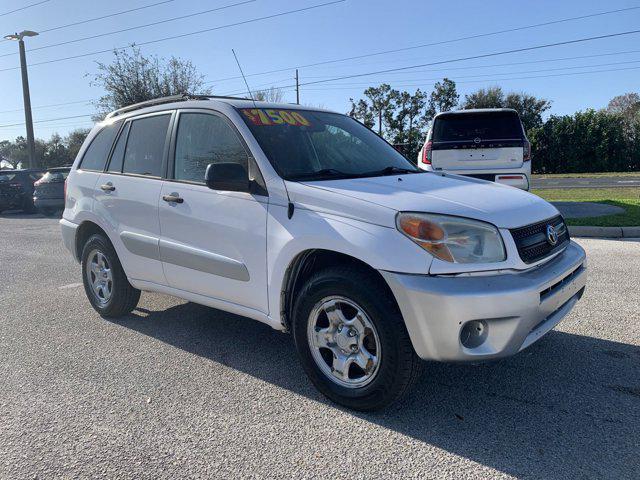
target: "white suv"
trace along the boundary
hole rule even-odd
[[[512,109],[473,109],[440,113],[435,116],[425,142],[418,156],[418,166],[423,170],[449,172],[504,184],[529,191],[531,174],[531,147],[517,112]]]
[[[64,243],[82,265],[82,276],[88,300],[104,318],[129,314],[137,305],[141,290],[161,292],[261,321],[278,330],[291,332],[304,369],[318,389],[338,403],[361,410],[378,409],[400,398],[417,378],[422,359],[444,361],[479,361],[513,355],[542,337],[569,312],[585,290],[585,251],[570,240],[563,220],[553,205],[523,191],[470,178],[425,172],[416,168],[378,136],[348,116],[299,106],[258,103],[243,99],[186,96],[147,102],[114,112],[92,130],[79,153],[67,181],[66,206],[61,224]]]

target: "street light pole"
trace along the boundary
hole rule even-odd
[[[36,168],[35,148],[35,144],[31,106],[27,67],[24,40],[25,36],[31,37],[38,35],[35,31],[24,31],[23,32],[5,36],[5,39],[18,41],[20,58],[23,93],[24,108],[28,150],[29,168]]]

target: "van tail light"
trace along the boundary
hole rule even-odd
[[[525,140],[523,147],[523,161],[530,161],[531,159],[531,143],[527,140]]]
[[[424,164],[431,165],[432,161],[432,141],[428,141],[425,145],[423,149],[422,162]]]

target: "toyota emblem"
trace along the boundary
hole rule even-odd
[[[480,137],[476,137],[475,139],[474,137],[474,143],[479,144],[481,142],[481,138]]]
[[[546,235],[548,243],[552,246],[555,246],[558,242],[558,234],[555,228],[551,225],[547,225],[546,230]]]

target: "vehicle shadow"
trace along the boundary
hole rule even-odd
[[[640,467],[640,347],[596,338],[553,331],[544,339],[513,358],[483,365],[459,365],[428,363],[418,386],[406,401],[382,412],[370,413],[348,412],[362,419],[511,475],[530,478],[575,478],[579,477],[636,478]],[[344,411],[321,396],[307,380],[299,364],[290,337],[252,320],[187,302],[162,311],[150,311],[140,308],[130,315],[112,322],[216,362]]]

